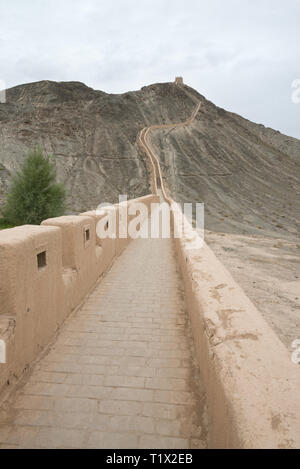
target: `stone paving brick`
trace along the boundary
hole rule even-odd
[[[101,448],[110,449],[134,449],[138,447],[138,436],[134,434],[118,433],[111,433],[106,431],[104,432],[97,431],[91,433],[87,442],[86,447],[90,449],[97,449]]]
[[[183,436],[182,424],[179,418],[177,421],[158,419],[156,425],[157,434],[164,436],[179,437]]]
[[[191,369],[187,368],[157,368],[156,371],[156,375],[157,377],[168,378],[181,378],[187,380],[191,375]]]
[[[99,403],[99,412],[105,414],[125,416],[128,415],[141,415],[144,403],[142,402],[123,401],[107,400],[101,400]]]
[[[76,373],[83,373],[84,367],[84,366],[77,363],[57,363],[53,362],[49,363],[45,361],[44,363],[43,361],[43,369],[44,371],[53,372],[57,372]]]
[[[0,438],[1,444],[6,443],[4,444],[17,445],[24,448],[30,448],[35,446],[37,437],[39,433],[39,427],[17,426],[10,425],[5,429],[0,430]]]
[[[110,418],[109,426],[113,431],[117,431],[121,429],[126,432],[135,432],[139,434],[155,434],[155,420],[149,417],[131,416],[114,416]]]
[[[120,448],[181,449],[206,447],[206,429],[205,398],[194,361],[194,354],[188,318],[185,308],[172,240],[133,240],[86,301],[82,308],[67,320],[51,349],[37,364],[27,381],[7,403],[9,410],[4,423],[0,425],[0,448]]]
[[[51,396],[64,396],[68,394],[69,388],[68,386],[63,384],[43,383],[31,381],[28,381],[30,382],[26,384],[23,389],[24,394],[30,395]]]
[[[130,388],[114,388],[112,392],[111,397],[112,399],[121,400],[131,400],[141,402],[152,402],[154,398],[154,392],[151,390],[140,389]]]
[[[174,391],[155,391],[154,400],[156,402],[167,403],[180,404],[189,405],[195,401],[195,397],[193,393],[192,392]]]
[[[115,389],[113,388],[101,386],[78,385],[70,385],[68,391],[66,395],[72,397],[86,398],[93,399],[101,399],[108,398]]]
[[[40,427],[74,428],[81,428],[85,429],[90,427],[92,418],[93,418],[92,414],[80,412],[81,411],[64,413],[60,411],[28,410],[22,410],[17,413],[14,423],[17,425]]]
[[[119,376],[121,375],[125,376],[144,377],[146,378],[155,376],[157,371],[155,368],[151,368],[146,366],[144,367],[129,366],[127,367],[119,367],[116,372],[117,373],[112,373],[110,374]]]
[[[105,378],[105,385],[110,386],[120,387],[139,388],[144,388],[145,386],[145,378],[141,377],[129,376],[109,376]]]
[[[4,444],[0,444],[0,449],[5,449],[10,450],[21,449],[20,446],[16,445]]]
[[[67,373],[53,372],[43,372],[39,371],[31,375],[31,382],[37,382],[52,383],[61,384],[65,382],[66,382],[67,377]]]
[[[160,377],[156,378],[147,378],[145,383],[145,387],[151,389],[168,390],[181,391],[185,391],[189,389],[189,384],[186,380],[182,379],[170,378],[165,378]]]
[[[24,395],[20,395],[16,400],[14,404],[14,408],[16,409],[47,410],[53,410],[55,406],[55,400],[45,396],[36,396]]]
[[[190,444],[188,439],[177,438],[157,436],[147,435],[141,437],[139,444],[139,449],[190,449]]]
[[[185,417],[187,412],[187,406],[183,406],[174,404],[148,403],[144,403],[142,413],[142,415],[159,418],[160,419],[165,419],[174,420],[178,419],[179,421]],[[191,409],[194,408],[190,406]]]
[[[85,432],[80,429],[71,429],[65,430],[67,429],[50,427],[48,428],[44,427],[40,428],[38,434],[36,438],[35,445],[42,448],[59,449],[73,449],[81,448],[85,447]]]
[[[54,403],[54,407],[56,411],[69,412],[84,412],[93,413],[97,412],[98,404],[97,400],[90,399],[86,398],[73,398],[68,397],[64,398],[55,399]]]

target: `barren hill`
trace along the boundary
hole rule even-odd
[[[96,91],[78,82],[59,83],[44,81],[15,87],[7,91],[7,104],[0,104],[0,207],[4,200],[11,175],[21,162],[28,149],[40,143],[47,152],[54,155],[60,180],[64,182],[69,193],[69,212],[87,211],[102,202],[117,202],[119,194],[126,194],[131,198],[149,193],[149,177],[146,157],[139,148],[137,136],[140,130],[148,125],[184,121],[190,116],[198,100],[202,102],[201,109],[193,123],[189,127],[152,131],[151,142],[160,158],[167,187],[175,200],[186,202],[205,202],[207,240],[289,347],[292,340],[300,337],[300,305],[299,233],[300,205],[300,141],[244,119],[217,107],[191,88],[168,83],[147,86],[138,91],[117,95]]]
[[[126,194],[130,197],[143,195],[149,193],[149,181],[146,164],[146,158],[141,158],[137,143],[137,134],[145,125],[184,118],[189,111],[191,104],[184,91],[172,85],[154,85],[137,92],[131,92],[120,95],[112,95],[93,90],[81,83],[74,82],[62,83],[45,81],[36,83],[18,86],[7,91],[7,104],[0,104],[0,196],[3,201],[9,177],[18,166],[28,149],[38,144],[42,145],[47,152],[55,155],[59,177],[66,185],[69,195],[69,212],[78,212],[95,207],[102,202],[117,202],[119,194]]]

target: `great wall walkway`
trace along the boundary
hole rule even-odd
[[[26,383],[22,385],[8,404],[5,424],[0,427],[0,448],[183,448],[204,448],[206,444],[206,421],[205,398],[195,362],[189,323],[177,269],[172,239],[133,240],[89,297],[81,309],[68,319],[48,354],[37,363]]]
[[[87,293],[99,276],[99,259],[104,261],[101,280],[80,308],[69,316],[56,337],[7,400],[0,405],[0,448],[95,448],[116,449],[265,448],[300,448],[299,398],[299,375],[286,349],[224,267],[205,243],[200,254],[191,247],[195,234],[191,226],[181,239],[133,239],[123,252],[120,239],[102,246],[97,243],[94,224],[98,218],[92,211],[77,217],[50,220],[42,227],[23,227],[13,229],[15,240],[24,242],[14,246],[23,254],[24,246],[29,246],[32,257],[48,242],[49,268],[39,275],[34,262],[23,271],[47,292],[46,301],[36,304],[37,320],[46,328],[61,325],[62,321],[78,304],[76,290],[61,278],[62,264],[55,265],[55,254],[72,268],[76,267],[77,288]],[[138,142],[148,155],[152,181],[152,195],[139,199],[149,204],[153,198],[173,203],[166,192],[159,160],[147,138],[152,130],[189,125],[195,118],[202,105],[198,101],[191,118],[181,123],[151,126],[142,130]],[[54,283],[56,276],[67,300],[62,314],[49,321],[49,313],[59,311],[60,302],[52,304],[47,280]],[[13,372],[29,362],[21,349],[9,345],[8,353],[16,352],[17,361],[11,361],[2,381],[9,389],[11,378],[19,378]],[[8,234],[3,234],[4,257],[13,263],[12,273],[19,272],[18,256],[9,250]],[[29,341],[28,325],[25,321],[19,326],[24,335],[11,335],[23,344]],[[27,298],[23,294],[20,308],[12,308],[16,318],[16,333]],[[172,219],[175,228],[181,227],[182,220],[175,208]],[[35,333],[33,345],[39,345],[41,337]],[[9,290],[9,308],[16,305]],[[183,291],[188,301],[188,314]],[[59,239],[63,234],[63,249]],[[107,269],[114,258],[112,268]],[[192,338],[189,317],[192,323]]]

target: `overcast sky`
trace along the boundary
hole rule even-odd
[[[108,92],[117,93],[138,89],[145,85],[158,82],[173,81],[176,75],[182,75],[185,82],[219,106],[238,113],[252,120],[274,128],[284,133],[300,138],[300,105],[292,102],[292,82],[300,77],[300,0],[81,0],[0,0],[0,80],[5,80],[7,87],[45,79],[60,81],[81,81],[94,88]]]

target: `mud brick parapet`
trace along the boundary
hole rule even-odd
[[[287,449],[300,447],[300,378],[299,367],[293,364],[288,351],[238,284],[205,243],[201,249],[194,250],[190,248],[191,240],[195,241],[196,234],[192,227],[186,222],[184,237],[175,240],[179,264],[182,272],[188,309],[191,321],[197,358],[206,389],[210,420],[210,440],[209,444],[211,448]],[[182,220],[180,211],[173,210],[173,226],[178,230]]]
[[[67,317],[83,300],[95,285],[102,274],[107,271],[114,259],[120,255],[131,239],[98,239],[95,224],[111,210],[115,211],[118,226],[120,205],[115,205],[103,210],[100,215],[96,210],[76,216],[67,216],[46,220],[39,226],[22,226],[0,232],[0,339],[6,343],[6,364],[0,364],[0,391],[20,378],[24,372],[48,343]],[[141,202],[147,206],[150,215],[151,203],[159,203],[159,196],[150,195],[122,204],[122,209],[129,209],[132,204]],[[132,217],[128,216],[123,218],[128,225]]]

